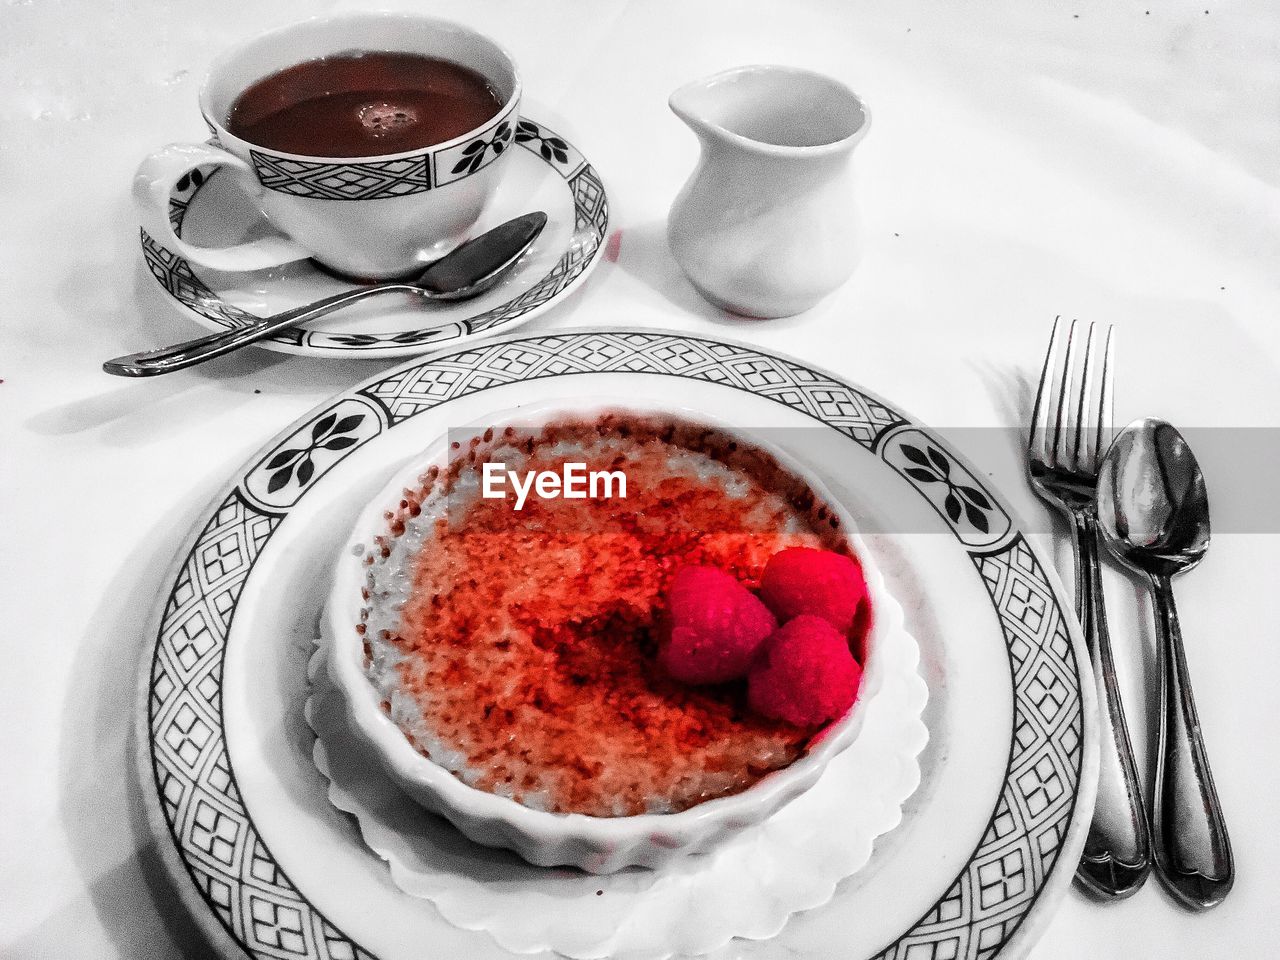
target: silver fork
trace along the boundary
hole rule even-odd
[[[1095,323],[1089,323],[1083,354],[1083,367],[1078,384],[1074,375],[1080,323],[1073,320],[1066,334],[1065,359],[1059,364],[1064,327],[1059,317],[1055,322],[1037,393],[1028,446],[1028,472],[1035,491],[1065,514],[1071,526],[1075,556],[1076,609],[1090,652],[1101,707],[1100,766],[1097,800],[1076,878],[1098,896],[1122,898],[1132,895],[1145,881],[1151,869],[1150,837],[1110,646],[1101,579],[1095,494],[1099,466],[1109,444],[1112,427],[1114,330],[1107,328],[1097,400],[1092,397],[1096,364]]]

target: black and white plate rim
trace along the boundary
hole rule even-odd
[[[1065,606],[1061,588],[995,492],[943,442],[880,399],[806,363],[737,343],[658,330],[634,331],[600,329],[511,336],[412,360],[332,399],[289,427],[238,473],[190,535],[166,581],[155,619],[153,649],[140,682],[139,759],[148,815],[165,861],[203,929],[225,950],[259,958],[299,957],[308,960],[374,960],[374,956],[337,928],[293,885],[256,829],[237,787],[221,727],[221,669],[231,618],[260,548],[315,480],[384,430],[452,399],[523,380],[609,372],[694,378],[764,396],[838,430],[898,471],[905,481],[932,505],[966,551],[995,609],[1010,654],[1014,720],[1004,782],[979,844],[937,901],[906,931],[874,955],[874,960],[977,960],[1022,952],[1035,906],[1050,887],[1061,890],[1075,865],[1059,859],[1071,836],[1078,847],[1096,754],[1091,671],[1079,632]],[[963,506],[958,514],[947,501],[963,484],[989,505],[984,532]],[[909,472],[917,465],[934,477]],[[289,478],[276,479],[291,462]]]

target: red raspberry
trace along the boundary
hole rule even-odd
[[[814,727],[843,716],[856,700],[862,672],[850,651],[847,640],[822,617],[801,614],[779,629],[769,639],[748,673],[748,703],[759,714],[803,727]]]
[[[744,677],[761,643],[778,627],[776,620],[762,602],[731,575],[713,567],[686,567],[677,572],[668,591],[668,607],[671,630],[669,636],[659,649],[659,661],[672,677],[688,684],[713,684]]]
[[[842,634],[849,633],[859,606],[866,598],[867,588],[859,565],[847,556],[828,551],[802,547],[785,549],[770,558],[761,577],[760,593],[763,600],[780,621],[785,622],[801,614],[812,614],[823,618]]]

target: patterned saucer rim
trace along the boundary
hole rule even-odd
[[[575,229],[565,250],[543,277],[503,302],[468,317],[418,329],[375,333],[314,330],[298,327],[278,332],[261,343],[264,348],[279,352],[319,357],[379,359],[416,356],[435,349],[459,345],[513,330],[554,306],[581,286],[603,257],[609,225],[608,195],[596,169],[577,148],[546,125],[520,116],[513,133],[514,145],[536,158],[564,181],[573,203]],[[198,268],[140,228],[139,237],[144,264],[167,298],[198,324],[215,331],[240,327],[262,317],[227,302],[200,277],[208,268]],[[204,167],[182,178],[170,200],[169,220],[180,238],[192,202],[217,173],[217,167]],[[371,168],[365,172],[368,177],[397,178],[405,174]]]
[[[221,668],[234,607],[264,544],[313,481],[380,433],[453,399],[526,380],[587,374],[656,375],[711,383],[768,399],[834,429],[892,468],[937,514],[970,559],[994,609],[1010,662],[1013,709],[1005,776],[979,842],[934,902],[910,927],[872,955],[872,960],[1024,957],[1068,887],[1083,845],[1097,785],[1098,724],[1091,664],[1058,574],[1022,532],[1025,526],[985,476],[928,429],[879,397],[805,361],[731,340],[656,329],[577,328],[553,333],[517,334],[408,361],[324,402],[282,431],[234,475],[187,537],[153,616],[154,651],[139,679],[138,757],[146,814],[171,877],[200,927],[227,957],[377,960],[327,919],[292,883],[255,827],[237,787],[221,723]],[[235,844],[219,858],[193,812],[206,799],[235,815]],[[284,922],[298,948],[282,952],[278,940]],[[192,717],[205,725],[203,742],[192,747]],[[234,552],[210,556],[208,548],[229,542]],[[259,907],[283,922],[257,923]],[[292,466],[311,463],[304,480]],[[330,445],[339,436],[356,442]]]

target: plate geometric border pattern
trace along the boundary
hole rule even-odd
[[[664,332],[579,331],[508,339],[411,362],[316,410],[247,469],[202,528],[168,595],[152,662],[147,709],[153,782],[172,838],[196,888],[232,939],[255,959],[294,957],[315,960],[376,960],[331,923],[291,883],[259,834],[237,788],[222,726],[222,665],[237,600],[258,555],[288,511],[324,473],[376,435],[449,400],[518,381],[607,372],[637,373],[704,380],[766,397],[841,432],[890,465],[898,464],[908,444],[928,461],[935,477],[898,471],[939,513],[968,553],[993,605],[1008,647],[1013,681],[1014,722],[1004,783],[979,845],[942,896],[911,928],[877,954],[875,960],[986,960],[1008,945],[1047,883],[1067,836],[1083,771],[1083,702],[1076,656],[1053,588],[1020,531],[1011,525],[947,508],[945,482],[976,488],[995,512],[999,501],[943,444],[881,401],[813,368],[742,345]]]
[[[572,244],[543,277],[515,297],[484,312],[444,325],[400,332],[348,334],[293,328],[271,335],[268,340],[294,348],[313,348],[350,355],[397,348],[409,354],[447,345],[451,342],[508,325],[550,302],[588,270],[603,250],[608,228],[608,199],[596,170],[577,149],[545,126],[521,117],[514,133],[515,144],[545,163],[565,180],[574,203],[575,231],[580,241]],[[167,294],[183,306],[223,328],[243,327],[262,318],[225,301],[199,278],[189,262],[140,229],[141,250],[150,273]],[[196,195],[216,173],[214,168],[198,168],[170,197],[170,222],[180,237],[185,214]]]

